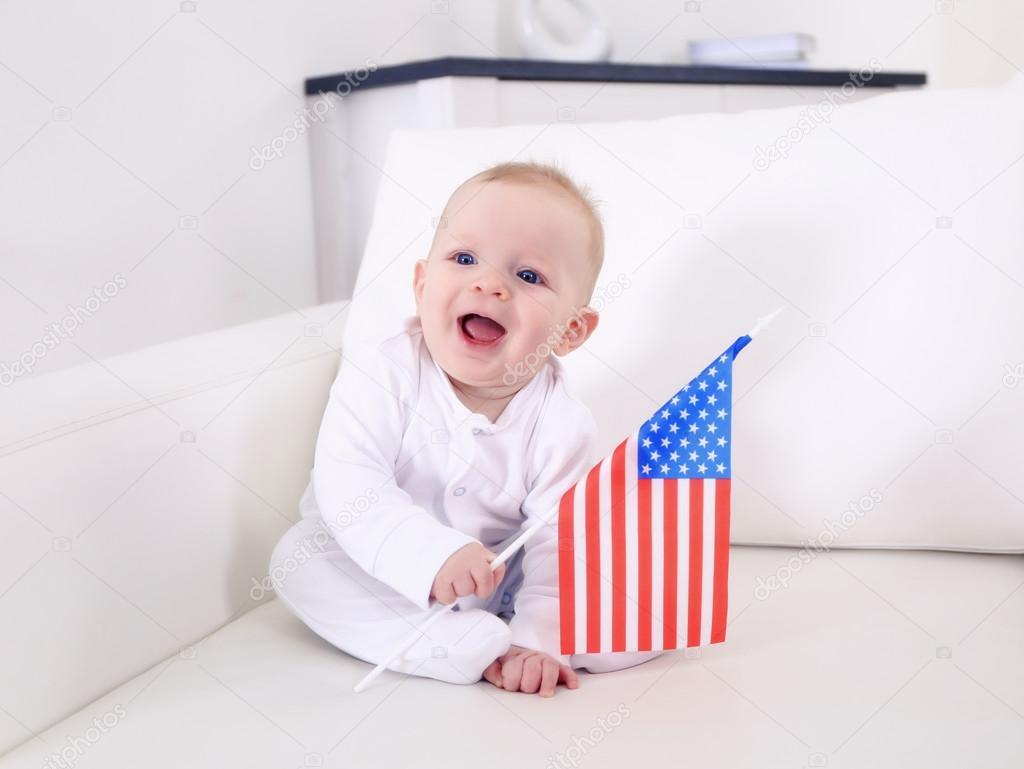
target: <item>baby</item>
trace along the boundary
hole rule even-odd
[[[434,603],[460,602],[389,668],[454,683],[488,682],[503,689],[552,696],[559,682],[572,689],[580,685],[575,669],[602,672],[637,665],[661,652],[563,655],[559,651],[556,511],[560,496],[591,468],[597,429],[589,409],[571,394],[560,358],[579,348],[598,327],[598,314],[589,304],[603,261],[603,227],[588,195],[555,167],[533,163],[503,163],[475,175],[459,186],[448,200],[426,259],[416,262],[413,282],[416,310],[399,332],[376,344],[348,344],[323,417],[310,482],[300,504],[301,519],[276,545],[269,569],[278,596],[305,624],[334,646],[375,665],[383,661],[431,615]],[[489,562],[538,516],[551,520],[512,559],[492,572]]]

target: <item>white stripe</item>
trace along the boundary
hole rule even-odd
[[[602,462],[599,475],[600,515],[601,590],[600,601],[601,620],[600,625],[600,652],[611,651],[612,581],[611,582],[612,566],[611,481],[611,455]]]
[[[677,648],[686,648],[688,635],[689,577],[689,537],[690,479],[679,479],[678,484],[679,493],[678,510],[678,534],[677,557],[678,568],[677,577],[677,625],[676,630]]]
[[[701,615],[701,646],[710,644],[713,603],[714,568],[715,512],[715,492],[716,480],[707,478],[703,483],[704,504],[703,527],[703,549],[702,566],[703,564]]]
[[[572,653],[583,653],[586,647],[587,607],[586,552],[585,529],[586,525],[585,510],[585,476],[574,487],[574,515],[573,519],[574,537],[575,630],[575,649]]]
[[[626,447],[625,476],[626,502],[625,507],[625,531],[626,535],[625,550],[626,597],[625,602],[625,611],[626,627],[625,638],[626,650],[636,650],[638,643],[638,607],[639,603],[638,582],[638,530],[637,526],[638,512],[638,478],[636,433],[630,436]]]
[[[664,620],[663,616],[664,586],[664,510],[663,500],[665,492],[665,480],[659,480],[652,483],[651,548],[652,581],[651,598],[652,629],[651,640],[651,650],[662,649],[664,639],[663,634]]]

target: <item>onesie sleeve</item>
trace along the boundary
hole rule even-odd
[[[449,555],[476,539],[441,522],[396,484],[395,476],[407,415],[415,402],[414,379],[399,361],[389,358],[380,347],[352,344],[344,351],[340,370],[330,390],[315,449],[312,483],[318,510],[327,527],[342,549],[367,573],[385,583],[423,609],[431,607],[430,594],[434,578]]]
[[[592,454],[597,442],[597,427],[590,410],[576,400],[567,403],[549,404],[537,433],[532,465],[535,470],[535,478],[521,506],[525,518],[523,528],[532,525],[538,518],[547,516],[550,520],[524,545],[523,568],[523,581],[517,593],[514,616],[509,624],[512,644],[544,652],[566,664],[570,664],[569,656],[560,654],[558,571],[558,521],[557,508],[562,495],[587,473],[593,465]]]

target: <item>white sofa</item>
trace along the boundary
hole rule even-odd
[[[1024,388],[1000,383],[1003,367],[1024,360],[1020,300],[1021,106],[1022,80],[989,92],[896,94],[842,107],[829,124],[803,137],[786,160],[749,179],[752,140],[762,145],[799,119],[798,109],[598,126],[525,127],[396,136],[354,298],[18,382],[0,392],[0,747],[0,767],[241,766],[594,766],[690,761],[701,766],[1018,766],[1024,750],[1024,493],[1021,476]],[[291,521],[308,475],[316,429],[345,338],[373,336],[410,307],[411,264],[423,251],[446,191],[469,172],[527,146],[535,157],[560,157],[607,201],[609,256],[601,287],[627,271],[634,287],[607,305],[590,354],[567,357],[579,391],[598,416],[605,448],[627,431],[649,404],[780,302],[791,308],[745,352],[737,367],[734,522],[727,643],[693,653],[674,652],[631,670],[583,678],[581,689],[548,699],[499,691],[485,682],[466,688],[388,673],[360,696],[350,689],[370,668],[324,643],[274,600],[265,578],[269,551]],[[803,546],[876,486],[885,501],[840,534],[829,553]],[[669,349],[653,335],[620,332],[672,321],[689,329]],[[858,145],[821,175],[821,160],[851,141]],[[946,216],[967,247],[945,242]],[[941,230],[919,246],[920,224]],[[824,216],[855,210],[857,222]],[[830,240],[827,225],[847,222]]]

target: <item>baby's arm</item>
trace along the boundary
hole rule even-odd
[[[413,503],[411,496],[396,484],[395,475],[405,423],[415,401],[414,385],[401,367],[373,346],[348,344],[340,370],[332,386],[316,444],[312,481],[317,505],[328,528],[341,547],[364,571],[398,591],[422,609],[428,609],[435,578],[448,558],[467,545],[478,543],[474,538],[440,522],[424,508]]]

